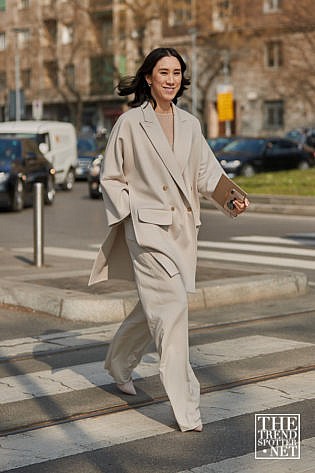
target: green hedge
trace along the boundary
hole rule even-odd
[[[262,173],[256,175],[252,177],[237,177],[233,180],[242,187],[248,194],[270,194],[287,195],[310,196],[315,196],[315,168],[301,171],[297,170]]]

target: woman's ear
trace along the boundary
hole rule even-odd
[[[151,75],[147,74],[146,76],[145,74],[145,79],[149,87],[153,84],[152,83]]]

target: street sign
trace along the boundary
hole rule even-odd
[[[233,93],[233,87],[229,85],[219,85],[217,92],[217,101],[218,115],[219,121],[233,121],[234,119]]]

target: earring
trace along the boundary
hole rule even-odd
[[[151,83],[147,83],[148,87],[151,87],[152,84]]]

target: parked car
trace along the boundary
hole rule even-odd
[[[76,145],[77,141],[76,132],[74,126],[69,123],[54,121],[47,121],[25,120],[27,121],[6,122],[0,123],[0,138],[27,138],[35,140],[39,146],[41,152],[52,165],[56,171],[55,178],[56,185],[60,186],[63,189],[68,191],[72,190],[75,178],[74,175],[77,164],[77,149]]]
[[[298,128],[290,131],[285,135],[285,137],[294,141],[300,145],[302,147],[305,145],[312,147],[315,151],[315,129],[309,128]]]
[[[0,205],[8,206],[12,211],[21,211],[27,205],[31,205],[33,198],[33,187],[35,182],[42,182],[44,186],[44,200],[46,204],[51,205],[55,197],[55,170],[52,165],[39,150],[36,142],[32,140],[26,139],[0,138]]]
[[[102,196],[100,185],[100,174],[101,164],[103,159],[103,155],[101,154],[96,158],[94,159],[88,169],[88,174],[87,178],[88,182],[89,196],[94,199],[99,198]]]
[[[235,137],[231,137],[223,136],[224,137],[209,138],[207,141],[213,152],[216,152],[221,150],[228,144],[236,139]]]
[[[99,149],[98,144],[96,138],[92,135],[82,135],[78,137],[77,145],[78,157],[78,166],[75,173],[76,179],[85,180],[88,176],[88,171],[89,167],[94,159],[99,156]]]
[[[217,158],[225,171],[231,177],[238,175],[251,176],[258,172],[285,170],[294,168],[305,169],[315,165],[315,152],[305,146],[301,148],[296,142],[283,138],[252,138],[240,138],[233,141],[229,144],[221,151],[216,154]]]

